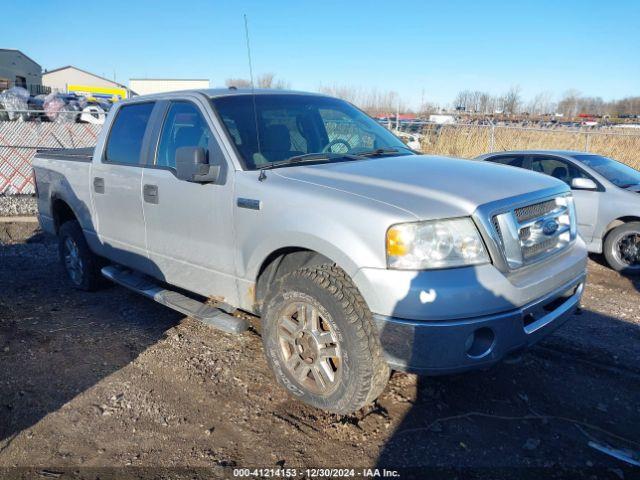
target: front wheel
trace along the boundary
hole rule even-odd
[[[102,278],[100,272],[100,257],[96,256],[89,248],[83,233],[82,229],[77,221],[66,221],[60,228],[58,233],[59,251],[60,259],[69,281],[74,288],[87,291],[92,291],[98,288],[102,282]]]
[[[619,226],[610,231],[607,235],[604,244],[604,255],[608,265],[613,269],[625,273],[637,275],[640,274],[640,222],[631,222]]]
[[[364,300],[344,271],[333,265],[322,265],[292,272],[284,277],[276,290],[267,298],[263,324],[263,340],[268,362],[278,381],[292,394],[304,402],[319,408],[341,414],[351,413],[376,399],[385,387],[390,373],[389,367],[384,359],[371,314]]]

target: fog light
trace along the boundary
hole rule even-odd
[[[474,358],[480,358],[489,354],[494,344],[495,336],[494,331],[487,327],[483,327],[472,332],[467,338],[465,342],[465,350],[468,356]]]

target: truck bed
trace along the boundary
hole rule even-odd
[[[91,162],[95,148],[96,147],[87,147],[83,148],[78,148],[68,149],[58,148],[38,149],[36,153],[40,156],[45,156],[50,159],[74,161],[78,161]]]
[[[54,199],[63,200],[74,213],[82,228],[86,231],[93,231],[93,225],[91,217],[91,170],[94,147],[84,148],[67,149],[57,148],[39,149],[32,162],[38,200],[39,216],[40,223],[43,230],[50,233],[56,233],[56,225],[52,208]]]

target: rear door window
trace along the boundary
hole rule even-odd
[[[571,180],[575,178],[588,178],[581,170],[571,163],[563,159],[555,157],[534,157],[531,161],[531,170],[549,175],[563,181],[568,184],[571,184]]]
[[[118,112],[111,128],[106,148],[105,159],[108,162],[123,164],[136,165],[141,164],[141,155],[142,145],[144,137],[155,102],[145,102],[147,103],[133,104],[122,106]]]

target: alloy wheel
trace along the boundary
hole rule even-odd
[[[626,265],[630,268],[640,268],[640,232],[632,232],[620,238],[615,246],[614,253],[615,257],[622,263]]]
[[[84,266],[81,258],[80,251],[77,244],[71,237],[66,237],[64,244],[64,259],[67,272],[70,278],[75,285],[80,285],[82,282]]]
[[[307,302],[298,301],[285,307],[278,321],[277,334],[281,354],[284,361],[284,365],[291,375],[304,387],[317,394],[328,395],[338,386],[342,370],[342,355],[336,334],[330,323],[330,319],[323,317],[315,306]]]

